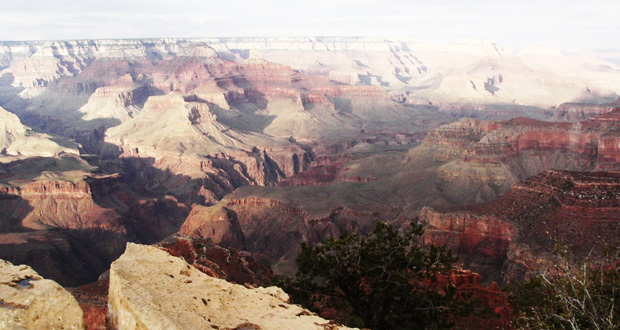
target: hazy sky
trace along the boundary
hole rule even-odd
[[[54,0],[0,0],[0,40],[81,39],[110,38],[271,36],[368,36],[411,37],[430,42],[451,42],[463,38],[491,39],[513,50],[518,50],[530,45],[543,43],[566,50],[578,50],[620,48],[620,0],[514,0],[510,1],[498,0],[432,0],[427,1],[387,0],[317,0],[313,1],[249,0],[164,0]]]

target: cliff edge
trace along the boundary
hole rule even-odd
[[[298,306],[287,303],[289,297],[280,289],[275,287],[251,289],[208,276],[182,260],[172,256],[158,248],[128,243],[126,251],[119,259],[112,264],[110,272],[109,309],[109,322],[112,329],[168,329],[330,329],[348,329],[336,325],[332,322],[321,318]]]

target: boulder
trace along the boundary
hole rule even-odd
[[[46,329],[84,329],[83,313],[74,297],[54,281],[45,279],[40,276],[31,268],[25,265],[15,266],[9,262],[0,259],[0,329],[31,329],[35,330]]]
[[[154,247],[128,243],[126,251],[111,267],[108,307],[109,326],[113,329],[150,329],[164,329],[168,330],[179,329],[345,329],[328,320],[323,319],[296,305],[288,304],[288,297],[280,288],[248,288],[206,275],[184,261]]]

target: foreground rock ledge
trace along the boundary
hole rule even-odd
[[[83,318],[83,313],[74,297],[57,283],[51,280],[44,279],[28,266],[24,265],[15,266],[9,262],[0,259],[0,329],[31,329],[35,330],[46,329],[84,329]]]
[[[251,289],[206,275],[187,263],[157,248],[129,243],[125,253],[112,264],[110,272],[109,309],[109,321],[112,329],[132,330],[137,329],[164,329],[168,330],[181,329],[348,329],[336,325],[332,322],[313,315],[301,307],[287,303],[288,297],[281,289],[275,287]]]

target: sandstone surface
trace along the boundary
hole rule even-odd
[[[15,266],[5,260],[0,260],[0,329],[30,329],[34,330],[45,329],[70,329],[75,330],[84,328],[83,313],[75,299],[72,295],[55,282],[41,277],[31,267],[24,265]]]
[[[272,282],[273,274],[267,265],[256,262],[249,254],[216,244],[209,240],[196,239],[174,235],[155,245],[174,256],[180,258],[204,273],[212,277],[223,279],[229,282],[249,286],[256,286],[269,284]],[[96,282],[69,289],[76,299],[84,312],[84,322],[87,330],[106,330],[106,322],[108,311],[109,271],[102,274]]]
[[[110,273],[109,312],[110,321],[113,329],[153,329],[222,328],[279,329],[346,329],[314,315],[298,306],[287,304],[288,296],[280,289],[275,287],[250,289],[205,275],[192,266],[157,248],[132,244],[128,244],[126,252],[112,264]]]

